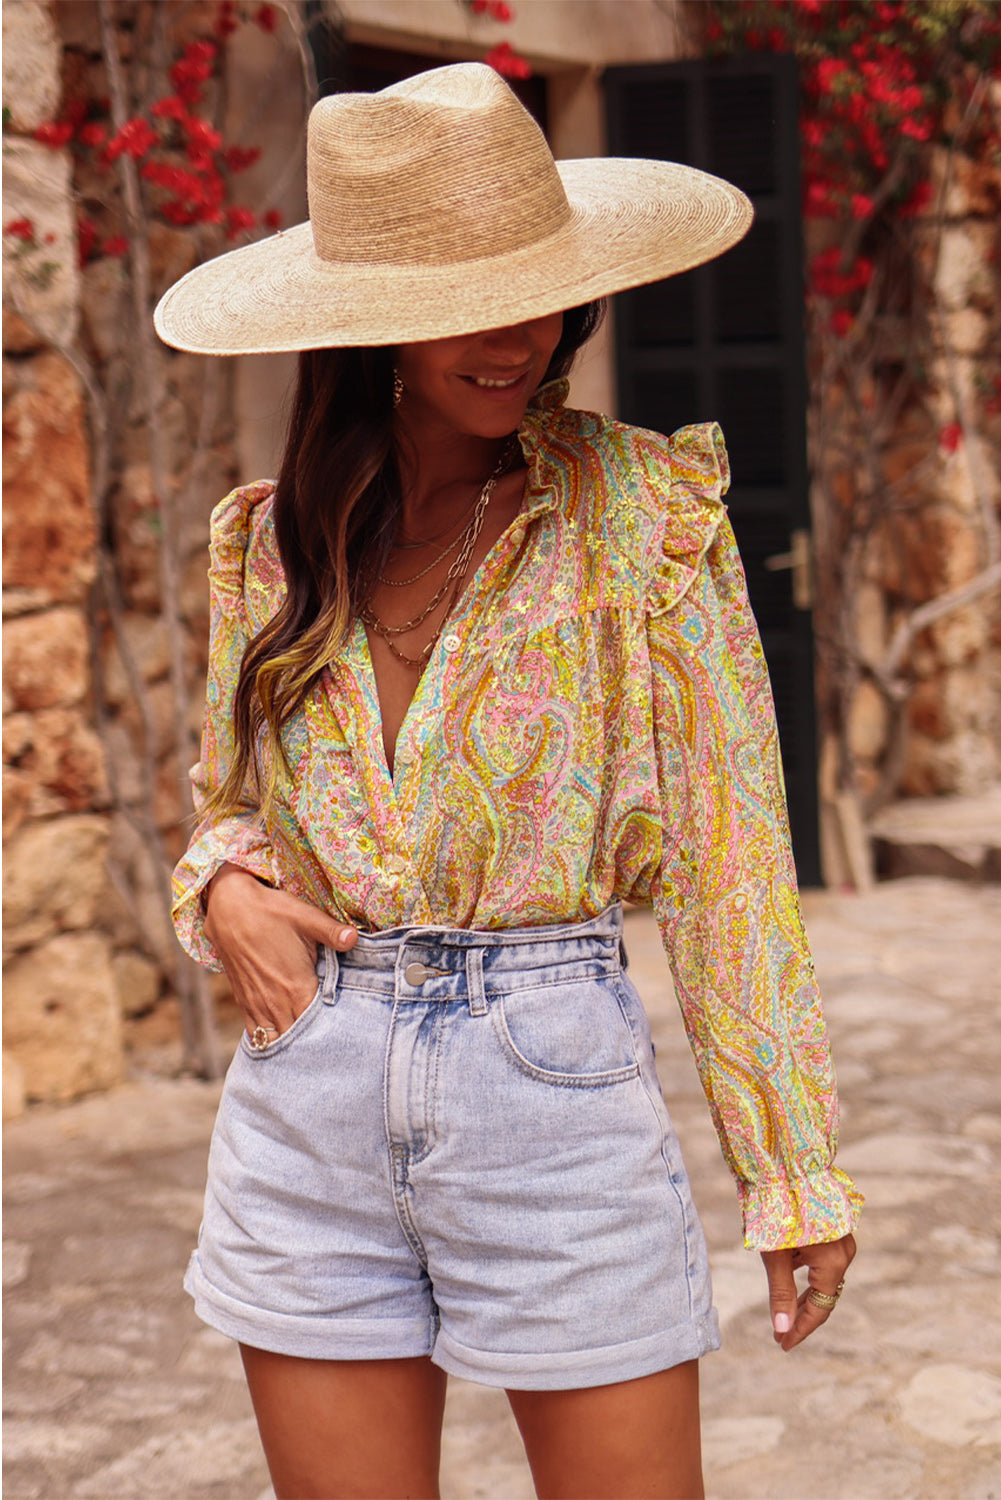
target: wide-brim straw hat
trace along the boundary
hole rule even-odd
[[[166,343],[191,352],[222,355],[287,351],[317,347],[395,345],[508,326],[682,272],[710,260],[735,244],[749,228],[754,213],[745,195],[726,181],[682,164],[626,158],[598,158],[555,162],[539,127],[495,69],[475,62],[432,69],[372,94],[337,94],[318,101],[309,117],[307,152],[308,221],[192,269],[164,295],[155,312],[155,327]]]

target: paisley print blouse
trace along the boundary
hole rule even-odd
[[[200,891],[227,860],[367,931],[419,924],[488,929],[587,919],[617,899],[654,904],[689,1036],[725,1156],[737,1179],[749,1247],[770,1248],[835,1239],[853,1227],[861,1198],[833,1162],[838,1108],[820,1004],[797,899],[770,687],[723,497],[729,477],[722,435],[715,423],[688,427],[668,438],[565,407],[566,383],[540,390],[518,433],[528,471],[523,508],[473,577],[433,654],[399,733],[392,776],[386,766],[375,677],[361,622],[287,728],[286,745],[292,773],[266,823],[251,803],[239,815],[202,821],[175,873],[175,921],[182,944],[200,963],[218,965],[202,928]],[[214,512],[212,527],[212,631],[203,748],[192,774],[197,807],[223,777],[232,753],[231,699],[245,646],[278,606],[285,585],[274,539],[270,481],[236,489]]]

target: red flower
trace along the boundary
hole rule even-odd
[[[279,211],[275,209],[269,209],[262,217],[261,221],[264,226],[273,230],[280,228],[282,220]]]
[[[226,210],[225,224],[227,238],[232,239],[242,232],[252,229],[256,223],[256,217],[251,211],[242,207],[232,206]]]
[[[107,145],[105,153],[107,161],[114,161],[124,153],[136,160],[140,160],[157,141],[157,135],[152,126],[143,117],[134,117],[126,122]]]
[[[265,32],[272,34],[276,31],[278,23],[278,14],[274,5],[265,3],[260,5],[254,17],[256,24]]]
[[[932,189],[930,183],[926,180],[917,182],[910,195],[900,207],[898,211],[901,216],[908,217],[915,216],[924,210],[930,202],[932,197]]]
[[[232,146],[223,151],[223,160],[227,169],[232,172],[237,172],[247,169],[258,161],[261,155],[260,148]]]
[[[513,10],[506,2],[506,0],[494,0],[490,8],[490,12],[495,20],[502,23],[510,23],[513,19]]]
[[[90,122],[81,127],[78,134],[78,138],[84,145],[95,148],[99,147],[104,144],[107,133],[105,126],[97,122]]]
[[[128,242],[125,236],[118,235],[107,238],[101,246],[101,253],[110,257],[120,257],[126,255],[128,248]]]
[[[187,106],[183,100],[174,94],[155,101],[150,110],[150,114],[155,118],[172,119],[180,122],[186,120],[188,116]]]
[[[187,104],[198,103],[202,97],[200,85],[211,77],[218,49],[214,42],[198,41],[187,44],[181,58],[169,68],[169,76],[176,95]]]
[[[74,127],[72,121],[64,120],[59,122],[46,123],[37,128],[34,133],[34,139],[52,149],[59,149],[65,146],[72,138]]]
[[[871,215],[874,209],[873,199],[864,193],[854,193],[850,199],[852,216],[857,219],[867,218]]]
[[[962,426],[957,420],[944,426],[938,434],[938,441],[940,449],[947,454],[953,454],[957,449],[962,439]]]
[[[492,48],[483,58],[484,63],[492,67],[503,76],[524,79],[531,76],[531,68],[526,60],[514,52],[509,43],[505,41]]]
[[[4,233],[27,243],[33,241],[35,234],[34,226],[31,220],[25,217],[9,222],[4,228]]]
[[[218,16],[213,29],[215,35],[224,40],[238,29],[238,22],[235,15],[235,7],[234,0],[222,0]]]
[[[222,143],[222,135],[204,120],[189,116],[184,122],[184,129],[189,145],[195,148],[200,152],[213,152],[219,149]]]
[[[837,338],[845,338],[854,325],[854,318],[852,313],[846,309],[837,309],[831,316],[831,327]]]

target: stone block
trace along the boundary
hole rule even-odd
[[[61,85],[59,72],[61,49],[49,5],[42,0],[5,0],[2,17],[3,45],[3,97],[10,114],[10,127],[16,131],[30,132],[54,118],[60,103]]]
[[[3,223],[26,217],[33,226],[34,236],[30,243],[4,234],[2,244],[5,299],[39,335],[53,344],[71,345],[77,331],[79,279],[74,202],[71,179],[71,157],[66,150],[55,151],[32,140],[21,139],[5,133],[3,167]]]
[[[154,1007],[159,996],[161,985],[161,969],[153,961],[134,951],[116,952],[112,958],[112,968],[120,1011],[123,1017],[132,1017],[146,1013]]]
[[[104,695],[110,706],[117,708],[134,701],[133,687],[123,664],[123,652],[127,654],[143,682],[149,684],[167,676],[169,669],[169,642],[162,616],[131,612],[124,618],[121,643],[108,631],[102,644],[102,666]]]
[[[84,698],[90,682],[88,627],[83,611],[74,608],[60,607],[8,621],[3,633],[4,707],[15,710],[34,710],[73,706]]]
[[[57,354],[46,353],[19,367],[20,387],[9,396],[3,412],[4,455],[3,580],[6,589],[30,590],[35,598],[46,603],[78,602],[84,598],[96,572],[96,524],[90,501],[88,444],[80,384],[67,362]]]
[[[122,1079],[124,1072],[122,1025],[107,939],[93,932],[63,933],[13,960],[4,971],[4,1040],[23,1070],[26,1098],[51,1102],[66,1101],[93,1090],[109,1088]]]
[[[107,910],[108,925],[117,947],[142,947],[151,949],[165,968],[171,969],[177,958],[177,943],[169,917],[168,898],[170,869],[158,869],[155,854],[147,845],[142,836],[122,814],[113,817],[108,861],[117,871],[117,882],[131,894],[128,903],[115,891],[109,900]]]
[[[41,351],[45,346],[45,341],[36,329],[10,308],[4,305],[2,311],[2,345],[4,353],[21,355]]]
[[[79,709],[47,709],[32,715],[18,714],[8,716],[5,726],[13,720],[17,725],[17,753],[6,732],[4,738],[4,759],[26,778],[28,789],[27,813],[35,818],[50,817],[58,813],[87,811],[107,805],[108,790],[103,746],[96,732],[87,722]],[[22,732],[25,720],[28,728],[26,740]]]
[[[26,1101],[23,1069],[15,1056],[4,1047],[2,1054],[2,1118],[4,1122],[18,1117],[24,1112]],[[6,1246],[5,1249],[5,1286],[7,1285],[6,1274]]]
[[[5,847],[3,902],[4,939],[5,951],[24,949],[66,930],[99,928],[108,886],[106,859],[110,822],[101,815],[84,815],[61,817],[23,827]]]

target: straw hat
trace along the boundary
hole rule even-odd
[[[155,327],[166,343],[194,352],[222,355],[353,345],[392,345],[506,326],[681,272],[717,256],[742,238],[754,214],[746,197],[729,183],[693,168],[669,162],[606,158],[554,162],[541,131],[502,78],[487,65],[472,63],[436,68],[372,94],[338,94],[319,100],[309,117],[307,160],[309,221],[196,267],[169,290],[156,308]]]

